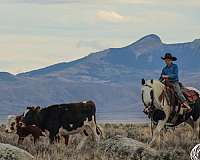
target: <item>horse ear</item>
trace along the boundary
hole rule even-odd
[[[143,86],[145,83],[145,79],[141,79],[143,80],[141,81]]]
[[[151,84],[153,84],[153,78],[151,81]]]
[[[28,107],[25,109],[31,110],[32,108],[33,107]]]
[[[34,109],[37,111],[40,111],[40,106],[38,106]]]

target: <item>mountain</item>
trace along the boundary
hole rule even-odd
[[[14,75],[7,72],[0,72],[0,81],[13,81],[17,80],[17,77]]]
[[[110,48],[100,52],[92,53],[85,57],[71,62],[65,62],[56,64],[40,69],[14,75],[7,73],[0,73],[0,98],[1,102],[0,107],[0,113],[6,114],[10,114],[22,112],[26,106],[33,105],[38,105],[45,106],[57,103],[64,103],[81,101],[90,99],[95,101],[97,105],[98,119],[105,120],[143,120],[144,116],[142,112],[142,107],[140,93],[140,82],[141,78],[152,79],[158,78],[164,62],[159,58],[167,52],[170,52],[178,58],[177,62],[179,66],[181,79],[185,84],[200,87],[199,83],[200,77],[200,40],[198,39],[191,42],[172,44],[164,44],[159,36],[152,34],[146,36],[131,44],[122,48]]]
[[[77,68],[81,66],[87,66],[88,70],[94,65],[99,70],[103,67],[103,68],[111,66],[123,67],[128,68],[132,68],[140,70],[143,69],[147,70],[152,69],[160,69],[163,63],[159,58],[165,54],[163,53],[170,52],[180,60],[178,62],[184,70],[199,70],[200,66],[198,62],[200,58],[200,40],[194,40],[193,42],[173,44],[166,44],[162,43],[161,39],[156,35],[152,34],[144,37],[136,42],[122,48],[112,48],[102,51],[95,53],[90,54],[86,57],[69,63],[62,63],[50,66],[46,68],[41,69],[25,73],[20,74],[18,75],[31,76],[40,76],[38,75],[44,76],[44,74],[52,74],[50,73],[66,70],[66,68]],[[102,73],[106,71],[102,69]],[[95,69],[92,70],[96,71]]]

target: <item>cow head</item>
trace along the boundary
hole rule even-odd
[[[14,115],[9,115],[7,119],[7,122],[5,132],[9,133],[13,133],[16,132],[18,126],[22,125],[21,119],[22,121],[22,115],[18,116]]]
[[[38,107],[27,107],[27,109],[24,113],[23,122],[27,125],[38,125],[39,121],[40,106],[36,106]]]
[[[5,132],[10,133],[12,133],[16,131],[16,122],[15,117],[9,117],[7,121],[6,128],[5,127]]]

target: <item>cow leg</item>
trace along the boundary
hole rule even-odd
[[[85,125],[89,127],[91,129],[92,133],[92,137],[98,144],[99,140],[99,136],[97,130],[97,126],[95,120],[95,116],[92,116],[92,120],[90,121],[85,122]]]
[[[89,136],[85,129],[84,128],[83,132],[86,137]]]
[[[102,128],[98,125],[96,123],[96,132],[98,136],[104,137]]]
[[[36,135],[38,136],[33,136],[34,138],[34,144],[39,140],[40,136]]]
[[[55,139],[56,143],[60,143],[60,136],[62,135],[56,135]]]
[[[81,140],[79,144],[77,145],[76,150],[81,151],[81,149],[85,146],[86,140],[89,138],[85,136],[81,139]]]
[[[34,145],[36,143],[37,139],[38,138],[34,137]]]
[[[20,135],[18,139],[18,144],[22,144],[23,143],[24,137],[20,137]]]
[[[54,144],[53,143],[55,139],[56,134],[51,133],[49,134],[50,144]]]
[[[53,144],[56,136],[58,133],[58,129],[57,131],[55,130],[51,131],[49,131],[50,133],[49,134],[50,144]]]
[[[69,142],[69,135],[63,135],[65,142],[66,147],[67,146]]]

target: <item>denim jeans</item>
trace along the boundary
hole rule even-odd
[[[178,97],[181,102],[182,103],[183,103],[187,100],[186,99],[181,90],[181,88],[179,82],[178,81],[176,82],[172,82],[172,84],[176,93]]]

